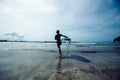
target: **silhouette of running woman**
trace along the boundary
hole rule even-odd
[[[55,39],[57,43],[57,46],[59,50],[60,57],[62,57],[61,48],[62,47],[60,47],[62,43],[61,40],[61,36],[68,38],[68,37],[61,34],[60,35],[60,31],[58,30],[55,32],[58,34],[55,35]]]

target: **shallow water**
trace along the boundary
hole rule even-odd
[[[38,43],[12,42],[8,42],[6,43],[0,43],[0,80],[119,80],[120,66],[120,58],[119,49],[115,49],[117,48],[112,46],[110,47],[103,47],[95,46],[91,47],[85,46],[83,47],[77,45],[83,45],[81,44],[72,44],[68,47],[67,48],[68,44],[63,43],[62,48],[63,57],[59,59],[59,55],[58,50],[55,43]],[[119,48],[119,47],[120,46],[116,47]]]

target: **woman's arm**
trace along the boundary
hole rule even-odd
[[[61,34],[61,36],[66,37],[64,38],[69,38],[66,36]]]
[[[57,40],[57,37],[56,34],[54,39]]]

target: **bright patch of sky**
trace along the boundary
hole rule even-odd
[[[55,0],[0,0],[0,39],[13,39],[12,37],[16,40],[15,36],[9,36],[5,34],[13,34],[19,35],[18,40],[20,36],[24,36],[24,40],[54,40],[54,35],[56,34],[56,30],[59,29],[60,30],[62,34],[69,36],[72,40],[85,42],[88,41],[88,42],[95,41],[112,41],[114,37],[120,36],[120,1],[118,0],[67,0],[59,0],[61,1]]]

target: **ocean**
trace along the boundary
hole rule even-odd
[[[36,42],[0,42],[0,50],[40,50],[38,49],[50,50],[53,49],[51,50],[55,49],[53,50],[57,49],[56,43],[50,43]],[[62,43],[61,47],[64,51],[66,48],[72,49],[83,50],[99,50],[102,51],[100,50],[105,51],[107,50],[108,51],[119,51],[120,49],[120,44],[118,43],[111,43],[113,42],[109,43],[111,42],[106,43],[108,42],[104,43],[106,42],[92,43],[93,42],[89,43],[84,43],[80,42],[78,43],[70,43],[72,44],[66,43]]]

